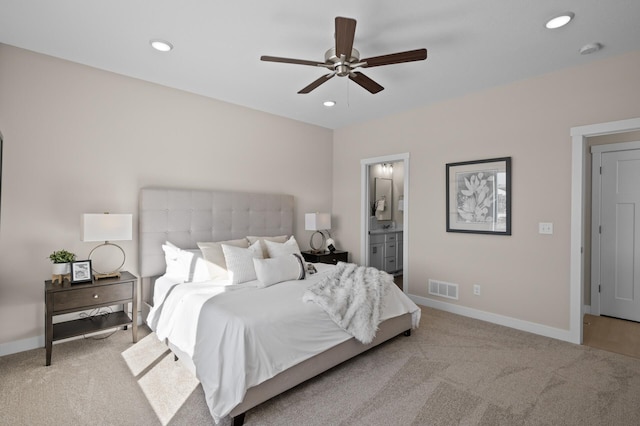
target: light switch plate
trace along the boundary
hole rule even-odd
[[[539,225],[539,234],[553,234],[553,223],[548,223],[540,222]]]

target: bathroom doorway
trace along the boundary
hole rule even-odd
[[[362,180],[362,188],[361,193],[362,205],[361,250],[365,265],[374,267],[392,274],[397,285],[407,294],[409,287],[408,278],[408,236],[409,188],[408,184],[409,170],[409,154],[405,153],[361,160]]]

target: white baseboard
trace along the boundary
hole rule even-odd
[[[16,353],[38,348],[44,348],[45,344],[45,338],[43,334],[39,336],[33,337],[16,341],[5,343],[0,344],[0,356],[10,355]]]
[[[408,296],[417,304],[464,316],[504,326],[539,335],[569,342],[572,342],[569,330],[565,330],[527,321],[492,313],[471,308],[437,300],[408,294]]]
[[[583,310],[583,314],[591,314],[591,306],[589,305],[584,305]]]
[[[33,349],[44,348],[45,344],[45,334],[12,342],[0,343],[0,356],[9,355]],[[78,318],[78,313],[73,313],[56,316],[56,322],[61,322],[71,320]],[[66,341],[83,338],[83,335],[53,342],[54,345],[61,342]],[[143,324],[143,319],[141,313],[139,312],[137,320],[139,326]],[[100,334],[108,331],[111,329],[107,329],[86,335]]]
[[[409,294],[408,296],[417,304],[472,318],[548,337],[569,342],[571,342],[569,330],[560,329],[501,315],[466,307],[446,302]],[[17,341],[0,344],[0,356],[8,355],[32,349],[43,348],[45,342],[44,335],[34,337]],[[148,308],[143,307],[138,316],[138,325],[144,324],[144,313]],[[590,313],[590,306],[585,304],[584,309],[584,313]]]

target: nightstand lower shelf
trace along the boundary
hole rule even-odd
[[[53,341],[59,340],[100,331],[106,329],[118,327],[125,327],[132,324],[132,320],[126,312],[119,311],[117,312],[112,312],[107,315],[100,315],[64,322],[53,324]]]

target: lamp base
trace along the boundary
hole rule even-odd
[[[120,272],[116,271],[117,272],[103,273],[94,273],[93,278],[94,276],[94,280],[97,280],[105,278],[120,278],[121,276]]]
[[[125,252],[119,245],[111,243],[107,241],[106,242],[95,247],[89,254],[88,258],[91,260],[91,257],[95,250],[101,247],[110,246],[115,247],[121,251],[123,258],[122,263],[115,270],[108,272],[104,272],[98,271],[92,267],[94,280],[97,280],[105,278],[115,278],[113,277],[121,278],[120,272],[119,272],[124,265],[126,258]]]
[[[311,235],[309,244],[311,249],[311,253],[315,254],[319,254],[324,253],[324,246],[326,241],[326,237],[325,236],[321,231],[317,230]],[[321,242],[319,247],[314,244],[314,235],[319,234],[321,238]]]

